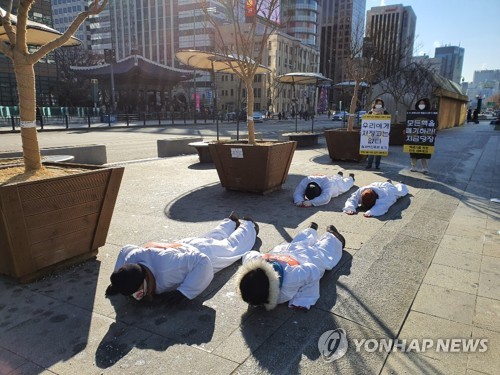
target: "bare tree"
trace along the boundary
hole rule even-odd
[[[369,86],[378,78],[383,66],[377,55],[368,43],[365,44],[363,38],[363,26],[359,24],[354,27],[349,54],[344,63],[344,68],[350,82],[354,83],[353,93],[351,100],[349,112],[350,113],[348,125],[348,131],[352,131],[354,126],[354,114],[359,104],[358,92],[362,84]]]
[[[57,73],[58,77],[55,92],[59,97],[59,104],[65,106],[92,106],[91,84],[88,78],[77,74],[71,67],[74,66],[82,66],[95,65],[104,61],[102,56],[88,51],[82,47],[68,47],[70,48],[59,49],[55,51],[55,58],[57,66]]]
[[[226,19],[229,23],[228,27],[221,25],[220,20],[208,11],[209,4],[206,0],[202,0],[203,8],[208,21],[214,26],[215,35],[216,51],[236,57],[233,73],[240,77],[246,87],[247,99],[247,119],[249,143],[256,144],[253,118],[254,98],[253,84],[255,75],[263,59],[269,37],[278,27],[280,0],[248,0],[244,2],[240,0],[224,0],[220,1],[225,10]]]
[[[12,60],[16,76],[20,110],[21,124],[21,132],[24,162],[26,171],[42,169],[40,150],[38,142],[36,126],[36,97],[34,65],[50,52],[64,45],[72,36],[87,17],[100,13],[107,6],[108,0],[92,0],[86,10],[77,15],[67,30],[61,35],[32,51],[27,47],[30,43],[27,32],[28,20],[28,13],[35,0],[18,0],[17,24],[13,25],[11,15],[13,0],[11,0],[6,13],[0,17],[0,23],[4,28],[9,40],[0,43],[0,52]]]
[[[432,78],[432,74],[427,63],[410,63],[409,65],[401,67],[391,76],[380,82],[380,86],[383,93],[387,93],[393,98],[396,105],[401,104],[406,107],[410,107],[419,98],[429,96],[433,89]],[[398,122],[397,113],[394,121]]]

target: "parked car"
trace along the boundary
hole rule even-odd
[[[340,112],[336,112],[332,117],[332,121],[342,121],[346,120],[347,121],[349,117],[349,112],[345,111],[338,111]]]
[[[254,111],[253,116],[253,118],[254,122],[258,123],[262,123],[264,121],[265,117],[266,116],[262,113],[258,111]]]

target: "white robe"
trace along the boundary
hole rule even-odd
[[[317,183],[321,190],[321,194],[318,196],[308,201],[314,206],[324,205],[330,202],[331,198],[336,197],[346,192],[353,186],[354,182],[353,177],[343,177],[337,174],[333,176],[317,175],[319,176],[309,176],[304,178],[295,189],[293,197],[295,205],[305,200],[305,191],[308,185],[313,182]]]
[[[115,271],[125,264],[136,263],[146,266],[154,275],[156,283],[155,293],[159,294],[177,289],[189,299],[193,299],[203,291],[213,279],[214,273],[230,265],[252,249],[256,239],[256,233],[254,225],[251,221],[240,220],[240,226],[235,229],[236,223],[229,219],[225,219],[214,229],[201,238],[188,238],[176,241],[168,248],[145,248],[133,245],[126,245],[120,251],[115,266]]]
[[[313,228],[307,228],[298,234],[291,243],[284,243],[277,246],[269,253],[272,256],[277,256],[274,260],[278,261],[283,268],[283,280],[278,299],[278,304],[289,301],[289,306],[295,306],[304,307],[308,309],[317,302],[320,295],[319,284],[321,278],[326,270],[331,270],[340,260],[342,256],[342,244],[335,236],[328,232],[318,238],[318,234]],[[243,257],[243,263],[258,257],[267,256],[256,251],[251,251]],[[293,261],[287,261],[287,256],[295,259],[299,264],[293,266]]]
[[[386,213],[392,205],[396,202],[398,198],[405,196],[409,193],[407,186],[401,183],[394,184],[387,182],[374,182],[372,184],[362,187],[352,194],[345,204],[343,211],[345,212],[349,211],[356,212],[359,204],[361,204],[361,196],[363,191],[370,189],[377,193],[378,197],[373,207],[365,213],[372,216],[380,216]]]

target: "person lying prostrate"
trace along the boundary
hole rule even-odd
[[[319,175],[304,177],[296,188],[294,192],[293,198],[295,206],[304,207],[318,206],[328,204],[332,198],[339,196],[349,190],[354,185],[354,174],[350,173],[349,177],[343,177],[343,172],[337,172],[339,173],[333,176]]]
[[[351,215],[356,214],[357,210],[360,205],[367,211],[364,214],[365,217],[369,217],[380,216],[386,213],[392,205],[396,202],[398,198],[405,196],[409,193],[407,186],[401,183],[393,184],[391,180],[387,180],[387,182],[375,182],[369,185],[360,188],[350,196],[350,197],[346,202],[343,210],[346,214]]]

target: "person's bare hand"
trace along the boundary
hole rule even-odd
[[[368,213],[366,213],[365,212],[364,217],[368,218],[372,217],[372,215]]]
[[[354,215],[358,212],[354,211],[346,211],[344,212],[348,215]]]

